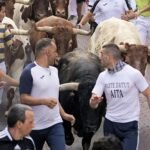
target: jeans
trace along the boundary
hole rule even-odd
[[[46,141],[48,145],[51,149],[52,150],[63,150],[67,149],[65,147],[65,140],[64,129],[62,123],[57,123],[59,124],[56,124],[48,128],[40,130],[33,130],[30,134],[34,141],[36,148],[36,150],[42,150],[44,144]]]
[[[104,135],[106,136],[110,134],[112,134],[116,136],[118,138],[119,138],[122,144],[123,150],[135,150],[137,149],[138,141],[138,122],[136,121],[129,122],[127,123],[123,123],[113,122],[105,118],[104,125]]]

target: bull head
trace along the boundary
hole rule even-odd
[[[52,33],[54,28],[56,27],[47,26],[43,26],[45,27],[37,27],[35,28],[39,31],[50,32]],[[73,33],[76,34],[85,35],[89,35],[91,32],[85,30],[74,28],[73,29]]]
[[[20,4],[31,5],[29,4],[33,3],[34,0],[15,0],[16,3],[22,3]]]
[[[71,90],[78,91],[79,83],[77,82],[70,82],[72,83],[67,83],[61,84],[59,88],[61,92],[62,91]]]

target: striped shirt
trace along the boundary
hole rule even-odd
[[[4,24],[0,23],[0,61],[4,60],[5,56],[5,46],[9,47],[10,46],[12,45],[13,41],[12,40],[13,36],[9,31]]]

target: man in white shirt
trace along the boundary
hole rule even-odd
[[[44,143],[47,142],[47,143],[51,149],[58,150],[65,150],[65,140],[64,129],[62,123],[62,118],[67,120],[71,122],[74,122],[75,118],[71,115],[65,113],[63,109],[59,103],[59,83],[58,72],[57,68],[53,67],[55,60],[58,55],[56,46],[55,41],[48,38],[43,38],[37,42],[35,49],[35,56],[36,58],[34,62],[26,66],[20,78],[20,84],[19,88],[21,97],[21,102],[23,103],[31,106],[33,110],[35,118],[35,126],[32,131],[31,134],[36,146],[36,150],[42,150]]]
[[[140,92],[145,95],[148,99],[149,107],[150,105],[150,88],[147,82],[141,73],[136,69],[125,63],[121,61],[121,54],[119,48],[114,44],[107,44],[109,45],[104,45],[101,52],[101,61],[103,65],[107,68],[104,72],[100,73],[95,86],[93,90],[92,91],[92,95],[90,101],[90,105],[92,108],[96,108],[103,99],[101,96],[104,91],[107,101],[107,105],[105,118],[104,125],[104,135],[114,134],[117,137],[121,140],[123,148],[123,150],[136,150],[137,146],[138,136],[138,125],[140,110],[139,98],[139,94]]]

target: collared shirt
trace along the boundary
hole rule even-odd
[[[123,68],[126,64],[126,63],[122,61],[118,61],[118,62],[115,67],[116,68],[110,69],[108,69],[108,72],[111,74],[113,74],[123,69]]]
[[[9,132],[7,127],[2,131],[0,133],[0,150],[35,150],[35,146],[33,141],[31,137],[29,136],[27,136],[20,140],[14,140],[11,136]]]

